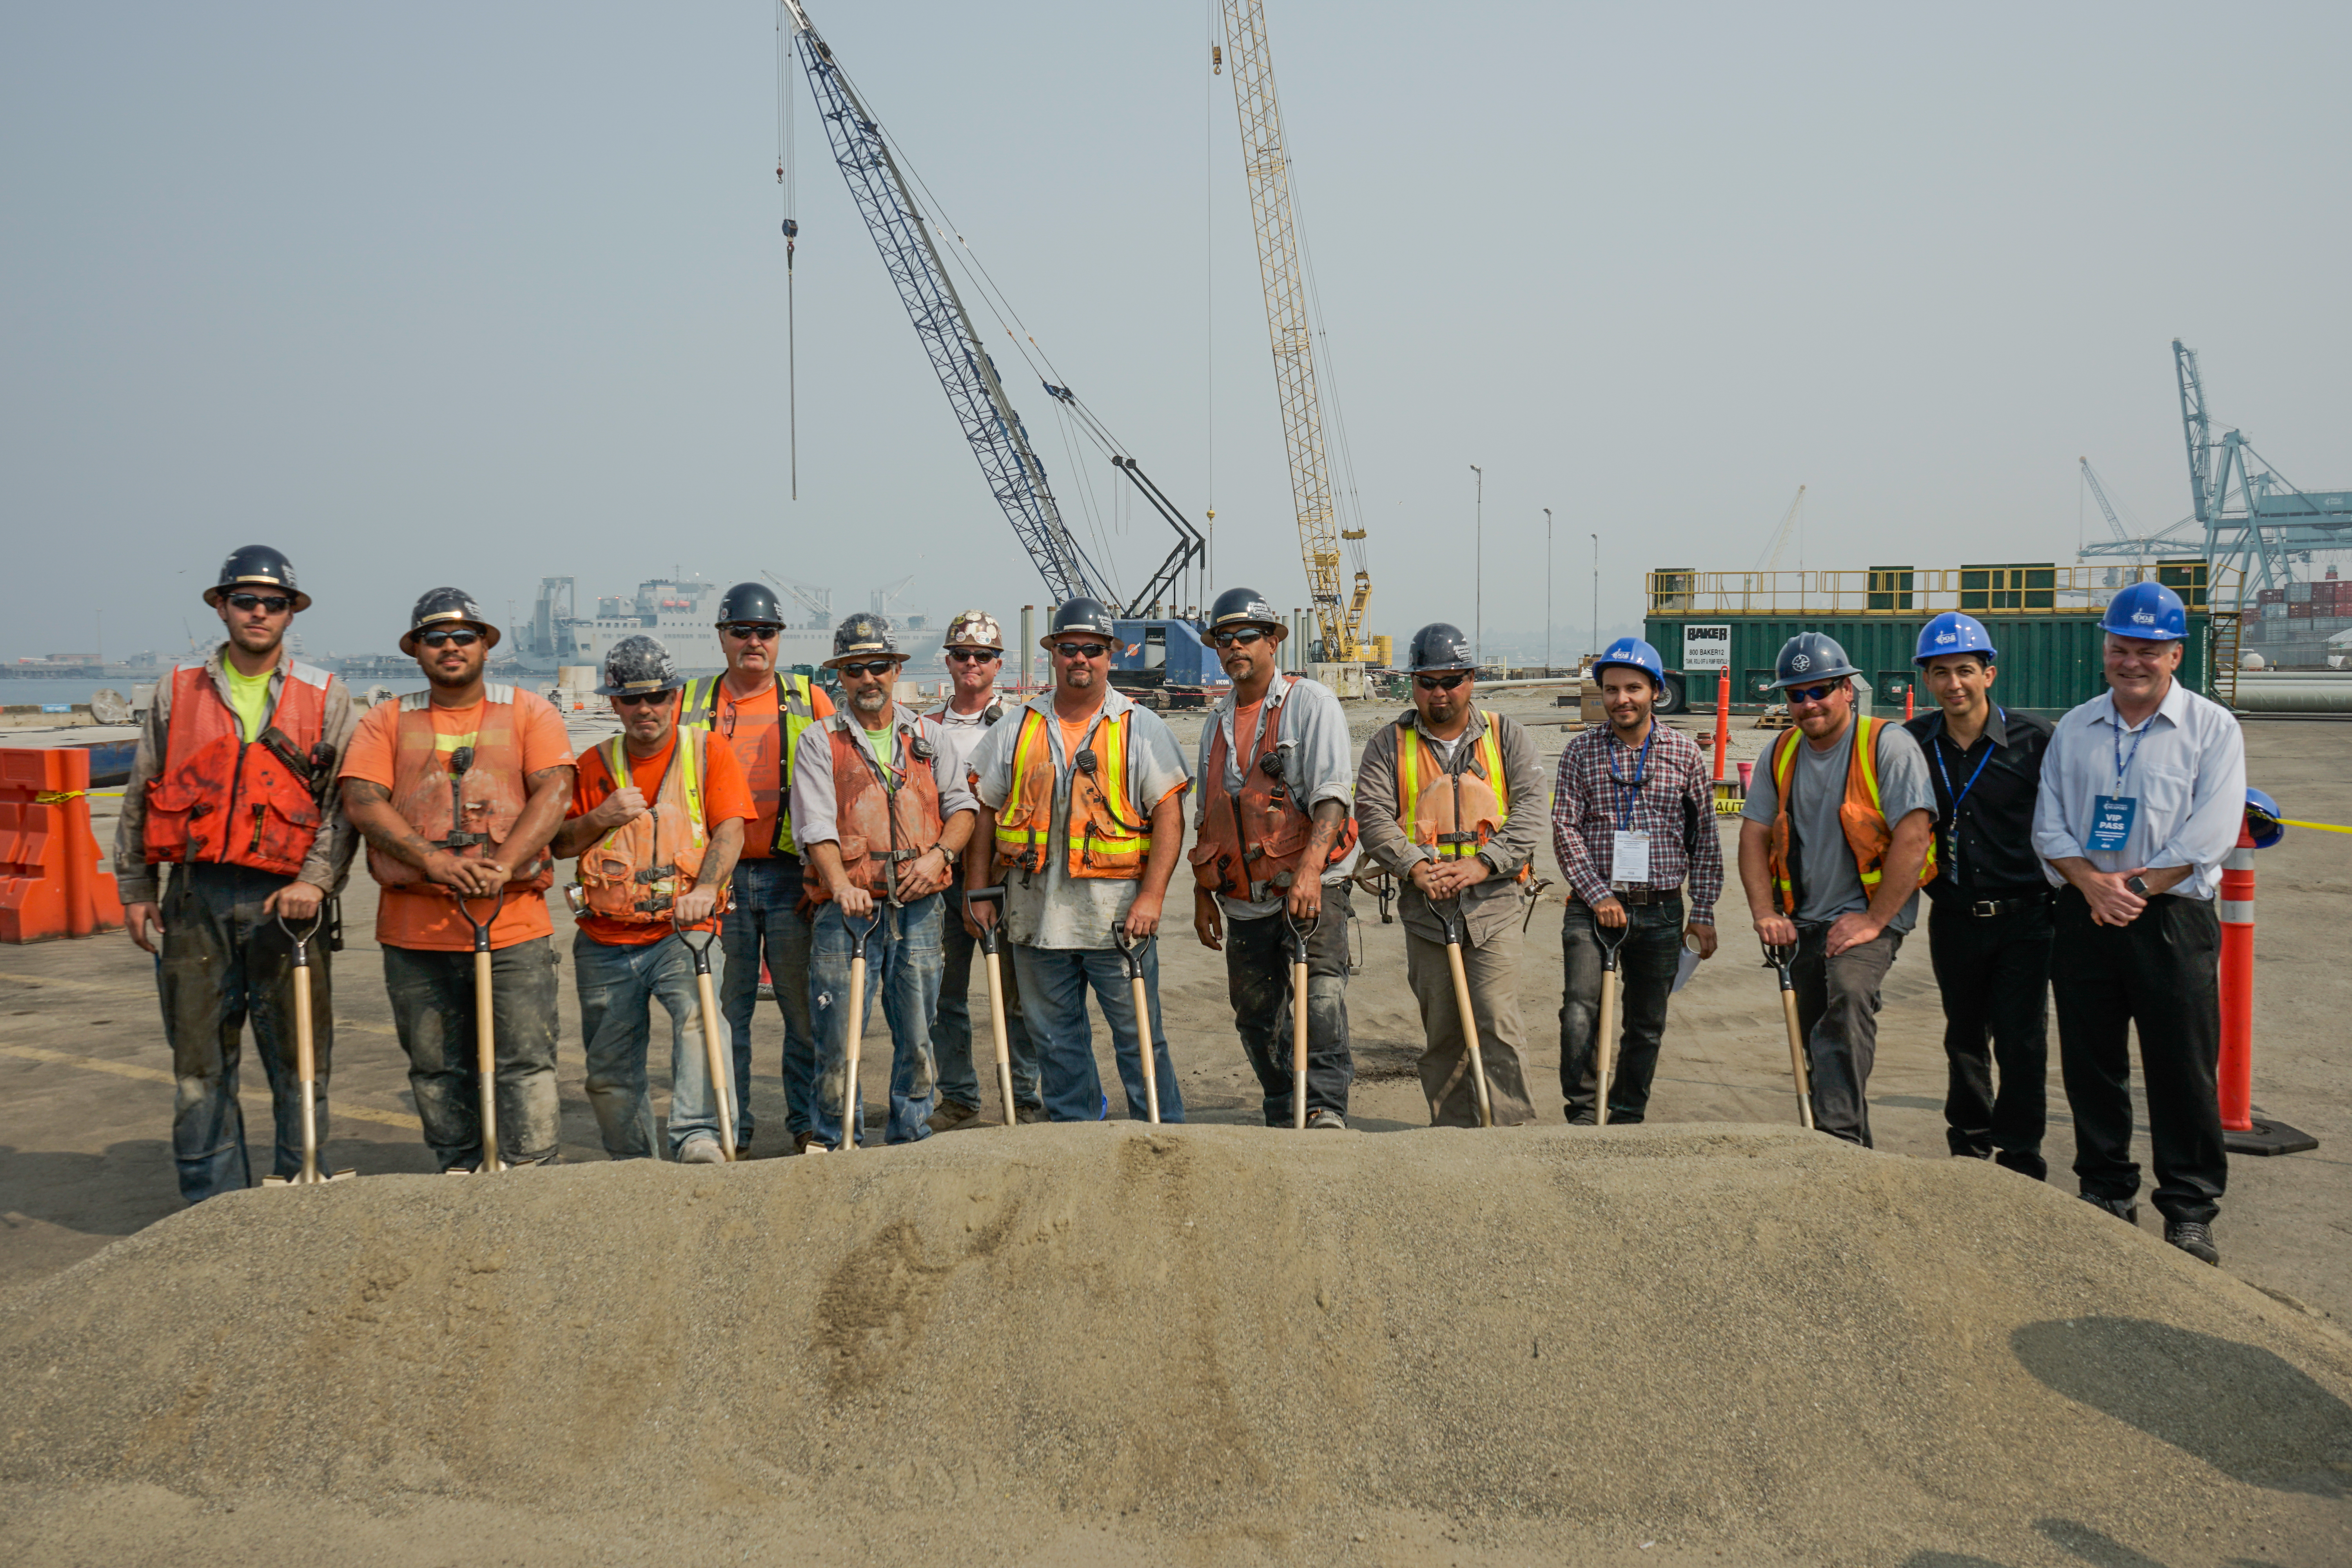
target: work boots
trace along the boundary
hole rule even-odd
[[[2165,1241],[2206,1264],[2219,1266],[2220,1256],[2209,1226],[2205,1223],[2191,1221],[2168,1221],[2165,1226]]]

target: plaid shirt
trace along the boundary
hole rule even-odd
[[[1590,907],[1610,896],[1613,857],[1612,833],[1622,828],[1650,833],[1650,877],[1643,886],[1669,890],[1683,886],[1687,873],[1690,918],[1709,923],[1725,879],[1722,851],[1716,829],[1712,785],[1704,754],[1691,738],[1664,722],[1654,722],[1646,772],[1638,767],[1639,749],[1623,747],[1608,726],[1588,730],[1571,737],[1560,759],[1551,815],[1557,859],[1574,895]]]

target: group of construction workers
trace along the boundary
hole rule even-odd
[[[1164,721],[1112,685],[1113,616],[1086,597],[1056,605],[1042,642],[1052,680],[1026,700],[998,689],[1006,647],[995,618],[966,611],[946,630],[947,698],[925,711],[898,698],[908,651],[879,614],[845,619],[826,661],[841,697],[775,663],[782,606],[761,584],[730,588],[718,612],[725,673],[689,680],[649,634],[614,643],[600,673],[619,732],[579,756],[551,703],[484,674],[501,633],[458,588],[425,593],[401,641],[426,689],[362,710],[339,678],[292,658],[284,638],[309,599],[277,550],[236,550],[205,594],[227,637],[156,688],[125,798],[114,854],[131,938],[153,954],[178,1086],[173,1147],[189,1202],[251,1183],[236,1094],[240,1032],[250,1022],[276,1107],[274,1180],[324,1180],[335,903],[360,841],[379,891],[375,935],[425,1141],[446,1173],[548,1163],[557,1155],[557,963],[546,896],[565,859],[587,1096],[608,1154],[719,1163],[753,1150],[754,1022],[763,978],[782,1014],[786,1139],[794,1154],[916,1141],[979,1121],[983,1049],[1009,1121],[1106,1118],[1087,1000],[1103,1015],[1129,1116],[1177,1123],[1186,1112],[1159,1010],[1159,946],[1171,879],[1190,859],[1196,940],[1224,956],[1234,1025],[1271,1126],[1344,1130],[1354,1074],[1346,1004],[1353,892],[1394,889],[1424,1039],[1418,1069],[1433,1125],[1510,1125],[1535,1120],[1517,991],[1546,781],[1528,728],[1477,703],[1477,660],[1459,627],[1433,623],[1410,643],[1411,707],[1356,748],[1339,697],[1281,664],[1286,620],[1253,589],[1222,594],[1203,627],[1229,679],[1189,761]],[[1937,709],[1905,726],[1855,712],[1853,663],[1825,635],[1791,637],[1775,670],[1792,722],[1759,766],[1740,816],[1737,865],[1756,931],[1791,987],[1808,1124],[1864,1145],[1880,988],[1927,889],[1931,955],[1945,1000],[1950,1149],[2042,1176],[2045,991],[2054,988],[2083,1196],[2127,1220],[2137,1214],[2126,1026],[2137,1024],[2167,1238],[2204,1259],[2226,1172],[2216,1099],[2215,868],[2236,842],[2247,795],[2235,722],[2173,679],[2188,626],[2179,599],[2152,583],[2119,593],[2103,621],[2109,691],[2050,728],[1991,702],[1997,654],[1979,622],[1945,614],[1922,631],[1916,661]],[[1690,963],[1713,955],[1724,868],[1709,770],[1695,742],[1654,717],[1667,673],[1649,643],[1624,638],[1592,664],[1607,720],[1570,740],[1552,782],[1552,847],[1566,884],[1559,1079],[1570,1122],[1643,1121],[1674,989]],[[892,1042],[887,1103],[871,1127],[857,1079],[864,1023],[879,1012]],[[655,1005],[670,1018],[670,1110],[657,1130],[647,1066]],[[988,1027],[972,1016],[974,961],[985,960]]]

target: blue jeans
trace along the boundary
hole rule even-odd
[[[1108,1026],[1131,1118],[1146,1119],[1146,1091],[1137,1020],[1124,960],[1117,950],[1047,949],[1014,944],[1011,950],[1018,973],[1024,1020],[1038,1047],[1045,1107],[1050,1121],[1100,1121],[1107,1115],[1085,1003],[1090,987]],[[1140,963],[1148,1002],[1161,1121],[1182,1122],[1184,1110],[1163,1034],[1158,994],[1157,941],[1147,948]]]
[[[918,1141],[929,1135],[927,1120],[935,1105],[936,1072],[931,1046],[943,967],[941,931],[945,898],[935,893],[901,908],[877,901],[872,933],[866,938],[864,1016],[870,1019],[877,999],[895,1044],[885,1142],[892,1144]],[[819,1085],[812,1110],[814,1137],[829,1148],[841,1147],[845,1109],[856,1088],[847,1082],[848,1004],[852,948],[850,929],[836,902],[820,905],[813,931],[810,969],[811,1016],[821,1040]],[[860,1143],[867,1142],[861,1095],[850,1112]]]
[[[932,1038],[940,1100],[976,1109],[982,1103],[975,1059],[985,1059],[993,1077],[993,1032],[984,1020],[976,1031],[970,996],[975,967],[981,970],[985,987],[985,957],[978,940],[965,931],[959,910],[950,909],[943,917],[944,970]],[[1020,990],[1010,943],[1001,943],[999,967],[1005,1009],[1007,1042],[1016,1103],[1023,1108],[1043,1108],[1037,1053],[1020,1009]]]
[[[646,1076],[651,1004],[657,1001],[669,1014],[672,1037],[672,1100],[667,1144],[673,1158],[691,1137],[719,1138],[719,1123],[702,1026],[693,959],[683,940],[674,932],[649,945],[604,944],[576,932],[573,949],[586,1069],[586,1091],[608,1154],[614,1159],[645,1158],[654,1154],[655,1124]],[[714,943],[710,955],[715,986],[723,976],[724,952]]]
[[[811,1130],[816,1073],[815,1040],[810,1018],[808,978],[812,925],[795,909],[803,891],[803,862],[795,857],[740,859],[732,878],[734,905],[723,919],[720,942],[727,963],[719,989],[721,1010],[731,1037],[739,1145],[749,1146],[754,1129],[751,1093],[752,1071],[751,1026],[756,1009],[761,961],[764,957],[784,1026],[782,1066],[789,1135]]]

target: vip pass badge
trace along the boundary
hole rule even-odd
[[[2088,847],[2095,852],[2123,854],[2137,817],[2137,797],[2123,793],[2128,771],[2153,720],[2153,714],[2134,731],[2133,745],[2126,753],[2121,744],[2122,728],[2119,722],[2111,733],[2116,768],[2116,793],[2095,796],[2093,819]]]

